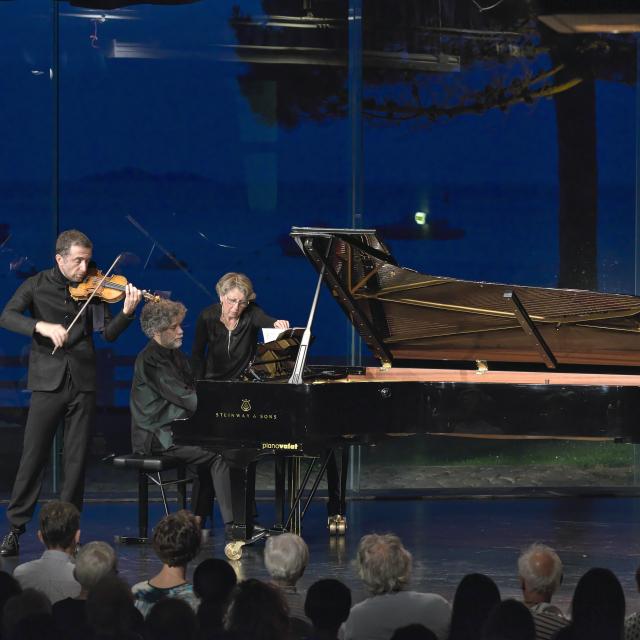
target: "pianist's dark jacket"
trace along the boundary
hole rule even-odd
[[[96,388],[96,373],[93,331],[102,331],[106,341],[113,341],[127,328],[134,318],[121,312],[111,319],[107,303],[94,299],[70,332],[67,342],[52,355],[53,345],[51,340],[35,332],[36,322],[41,321],[69,326],[82,304],[72,300],[68,288],[69,282],[58,267],[54,266],[25,280],[7,303],[0,317],[0,327],[31,337],[31,348],[29,357],[28,388],[35,391],[54,391],[59,387],[68,368],[77,390],[93,392]]]
[[[170,447],[173,443],[170,425],[175,420],[189,417],[195,412],[197,405],[197,398],[188,358],[178,349],[167,349],[151,339],[136,358],[130,400],[130,407],[132,419],[132,447],[134,452],[147,454]]]
[[[237,379],[247,367],[255,352],[259,334],[261,328],[273,327],[276,319],[269,316],[256,304],[251,303],[241,315],[237,327],[230,333],[220,319],[221,313],[221,304],[217,303],[204,309],[198,317],[192,351],[192,360],[193,372],[196,379],[209,379],[230,380]]]

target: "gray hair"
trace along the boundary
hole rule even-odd
[[[359,576],[363,581],[370,592],[377,595],[401,590],[409,581],[412,568],[412,554],[403,546],[399,537],[393,534],[370,534],[362,537],[358,546],[355,564]]]
[[[83,233],[75,229],[73,229],[64,231],[57,237],[55,250],[56,254],[63,256],[68,255],[72,246],[77,245],[87,249],[93,249],[92,241]]]
[[[553,548],[540,543],[533,543],[523,551],[518,560],[518,572],[528,590],[550,597],[556,591],[562,580],[563,572],[562,562]]]
[[[216,286],[216,291],[219,297],[221,298],[234,288],[239,289],[243,294],[247,302],[253,301],[256,297],[251,280],[244,274],[240,273],[230,272],[221,277]]]
[[[88,591],[96,585],[106,575],[117,573],[117,557],[113,548],[107,543],[100,541],[94,541],[82,546],[77,556],[74,571],[74,576],[76,580],[84,589]]]
[[[140,322],[142,330],[147,337],[153,338],[156,333],[160,333],[168,328],[177,322],[182,322],[186,314],[186,308],[182,303],[164,299],[146,303],[141,311]]]
[[[285,533],[267,538],[264,553],[264,561],[267,571],[274,580],[283,582],[294,585],[304,572],[309,560],[309,552],[308,547],[304,540],[298,535],[290,533]]]

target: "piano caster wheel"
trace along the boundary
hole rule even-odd
[[[329,516],[328,520],[329,536],[344,536],[346,532],[346,518],[341,515],[335,515],[333,516]]]
[[[242,556],[242,549],[245,544],[245,541],[234,541],[226,544],[224,550],[225,556],[230,560],[240,560]]]

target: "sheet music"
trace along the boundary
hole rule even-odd
[[[273,328],[262,328],[264,343],[275,341],[279,339],[287,338],[297,336],[301,338],[304,331],[304,327],[291,327],[287,329]]]

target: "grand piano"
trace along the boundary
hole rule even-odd
[[[304,336],[285,339],[285,352],[293,345],[298,356],[291,372],[285,365],[275,367],[278,380],[255,374],[242,381],[198,381],[198,410],[190,420],[174,429],[175,441],[223,450],[230,447],[248,452],[240,473],[249,486],[252,482],[250,461],[260,454],[277,452],[320,459],[323,471],[335,446],[372,443],[391,437],[434,435],[457,437],[591,439],[640,442],[640,297],[592,292],[466,281],[424,274],[399,265],[374,230],[292,228],[291,235],[320,276]],[[331,367],[308,367],[306,357],[319,290],[324,283],[380,365],[342,372]],[[299,514],[300,492],[309,479],[305,473],[293,503]],[[247,504],[246,539],[252,536]],[[291,527],[292,515],[283,525]]]

